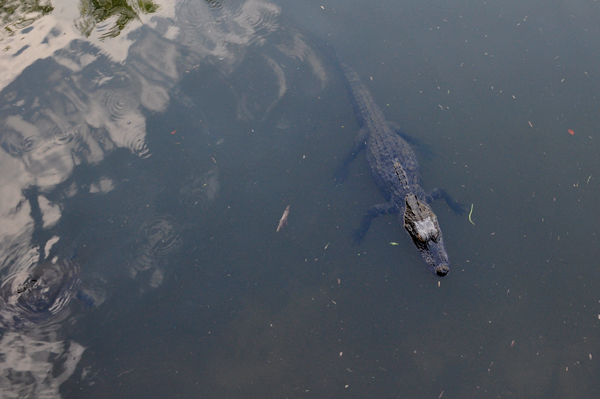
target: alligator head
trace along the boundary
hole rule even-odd
[[[437,218],[428,205],[420,201],[413,193],[408,193],[405,198],[404,226],[427,264],[430,270],[439,277],[445,276],[449,271],[449,262],[447,253],[444,246],[441,230],[438,223]]]

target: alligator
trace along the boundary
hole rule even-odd
[[[339,183],[346,179],[350,164],[362,150],[366,149],[366,157],[372,176],[387,202],[371,207],[365,214],[353,237],[356,245],[363,240],[373,219],[381,215],[393,214],[397,215],[432,273],[440,277],[448,275],[450,263],[444,244],[441,230],[436,216],[429,205],[434,199],[444,199],[453,211],[459,214],[464,212],[464,206],[457,202],[442,188],[436,188],[428,192],[424,190],[416,156],[409,142],[415,145],[416,141],[402,131],[398,125],[386,120],[382,110],[377,106],[366,86],[362,83],[357,73],[340,59],[339,64],[347,81],[350,97],[357,119],[360,131],[350,152],[343,160],[342,164],[335,176]]]

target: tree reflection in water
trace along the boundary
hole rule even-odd
[[[140,14],[150,14],[155,12],[160,7],[151,0],[81,0],[80,7],[81,17],[76,20],[75,25],[82,34],[88,37],[97,25],[111,18],[116,19],[113,26],[100,36],[101,40],[118,36],[130,21],[138,19]]]
[[[29,26],[38,19],[50,13],[54,10],[50,1],[38,0],[2,0],[0,3],[0,19],[1,23],[0,40],[5,36],[13,35],[17,31],[21,30]]]

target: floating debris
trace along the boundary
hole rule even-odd
[[[471,224],[475,225],[471,218],[473,210],[473,203],[471,206],[470,214],[469,212],[468,220],[469,220]]]
[[[288,205],[283,214],[279,222],[279,224],[277,228],[277,232],[279,232],[281,228],[283,228],[287,223],[290,207],[289,205]]]

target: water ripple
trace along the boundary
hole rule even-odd
[[[129,116],[137,110],[138,104],[123,93],[116,91],[101,91],[99,97],[99,101],[103,107],[107,110],[110,120],[115,121],[126,121]]]
[[[129,273],[132,278],[138,278],[140,272],[145,272],[145,279],[147,285],[154,288],[158,286],[162,283],[164,272],[161,266],[164,262],[165,256],[170,253],[176,251],[182,244],[182,238],[180,234],[181,228],[170,215],[154,215],[142,223],[137,234],[138,250],[134,258],[129,267]]]
[[[95,93],[97,100],[103,108],[108,118],[105,126],[108,131],[113,142],[121,147],[127,148],[133,153],[141,158],[145,158],[151,155],[148,148],[146,138],[146,121],[144,116],[139,109],[140,103],[122,90],[100,90]]]
[[[31,136],[24,137],[21,141],[19,146],[20,152],[20,153],[29,152],[37,148],[42,144],[43,140],[39,135],[29,135]]]
[[[164,255],[178,249],[181,245],[182,240],[180,235],[178,226],[174,220],[168,215],[157,215],[151,219],[148,220],[143,224],[140,232],[140,236],[146,247],[155,255]]]
[[[252,0],[241,3],[233,2],[220,4],[217,8],[204,2],[194,1],[183,1],[177,8],[178,19],[184,38],[183,42],[202,56],[212,56],[219,60],[232,64],[236,62],[241,54],[239,52],[240,46],[245,46],[252,42],[265,40],[265,36],[279,27],[278,18],[281,11],[278,6],[264,1],[256,0]]]
[[[62,312],[68,305],[76,293],[79,282],[80,268],[76,263],[65,259],[53,259],[55,260],[36,263],[29,267],[19,269],[3,278],[0,284],[0,324],[6,327],[17,327],[43,323]]]
[[[51,131],[53,139],[54,144],[59,145],[64,145],[68,144],[72,142],[76,139],[81,136],[80,132],[81,124],[74,126],[65,125],[61,126],[55,126]]]

